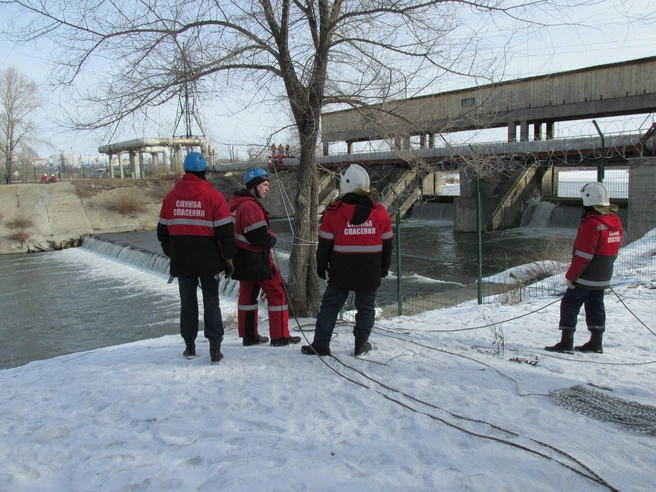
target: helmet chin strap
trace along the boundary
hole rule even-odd
[[[254,186],[248,189],[249,193],[258,199],[261,199],[261,197],[257,188],[257,186]]]

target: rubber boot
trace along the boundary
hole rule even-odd
[[[603,354],[603,348],[602,344],[603,338],[603,332],[591,332],[590,340],[581,346],[576,346],[575,349],[577,351],[587,353],[596,353]]]
[[[357,356],[364,354],[368,352],[372,349],[372,345],[368,341],[368,337],[362,337],[356,336],[355,339],[354,355]]]
[[[194,359],[196,355],[195,344],[196,343],[192,342],[190,343],[186,343],[186,347],[183,353],[183,356],[188,359]]]
[[[220,350],[222,340],[218,340],[214,341],[210,340],[210,356],[212,364],[217,364],[223,359],[223,355]]]
[[[573,353],[573,344],[574,332],[568,331],[561,331],[561,341],[556,344],[552,346],[545,346],[545,350],[552,352],[569,353]]]

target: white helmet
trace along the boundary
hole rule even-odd
[[[583,205],[587,207],[590,206],[606,206],[610,205],[607,190],[603,184],[599,182],[592,182],[584,185],[581,190],[581,196],[583,200]]]
[[[341,178],[341,183],[342,193],[346,193],[353,192],[357,187],[365,191],[369,191],[370,183],[369,175],[363,167],[357,164],[351,164],[344,174],[340,174]]]

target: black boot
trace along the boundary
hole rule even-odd
[[[329,347],[316,346],[312,344],[310,345],[306,345],[301,347],[301,352],[306,355],[311,355],[328,356],[332,354]]]
[[[588,353],[596,353],[603,354],[603,347],[602,343],[603,339],[603,332],[591,332],[590,340],[581,346],[577,346],[574,348],[576,351]]]
[[[249,346],[263,344],[269,342],[269,338],[264,336],[258,335],[253,336],[255,337],[244,337],[242,343],[243,346]]]
[[[222,340],[218,340],[214,341],[210,340],[210,352],[211,364],[217,364],[223,359],[223,355],[220,350],[221,348],[221,344]]]
[[[299,336],[291,336],[287,338],[277,339],[272,339],[271,341],[271,345],[276,347],[299,343],[301,341],[301,337]]]
[[[561,341],[556,344],[552,346],[545,346],[545,350],[553,352],[568,353],[573,353],[573,344],[574,332],[568,331],[561,331]]]
[[[372,349],[372,345],[368,341],[368,337],[362,337],[356,336],[355,339],[354,355],[357,356],[364,354],[368,352]]]
[[[195,343],[193,342],[187,343],[186,341],[186,347],[182,355],[188,359],[192,359],[196,357]]]

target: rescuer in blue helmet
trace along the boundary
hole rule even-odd
[[[229,278],[233,271],[232,262],[237,250],[230,210],[223,195],[205,179],[206,161],[201,153],[191,151],[184,160],[185,173],[163,200],[157,232],[163,251],[170,259],[170,276],[177,277],[181,302],[180,321],[180,332],[185,344],[184,356],[189,359],[196,357],[195,341],[199,331],[197,289],[200,284],[204,309],[204,336],[208,339],[211,363],[216,365],[222,358],[221,345],[224,334],[224,329],[219,299],[219,272],[225,272],[225,277]]]
[[[298,343],[301,337],[289,335],[287,300],[282,277],[272,258],[271,251],[277,241],[275,234],[270,229],[269,215],[260,201],[269,193],[269,177],[265,170],[257,167],[247,170],[244,177],[245,188],[234,193],[230,199],[229,206],[234,222],[235,235],[238,251],[234,259],[234,269],[233,278],[240,281],[238,304],[238,332],[244,346],[258,345],[269,342],[269,338],[258,334],[258,301],[261,289],[267,296],[269,323],[269,331],[272,346],[283,346]]]
[[[259,185],[270,180],[266,171],[260,168],[251,168],[245,173],[244,178],[244,184],[247,190],[251,190],[254,189],[254,196],[259,199],[260,198],[264,198],[268,192],[268,183],[266,192],[262,197],[258,189]]]
[[[205,177],[206,163],[206,159],[201,153],[197,152],[191,152],[185,157],[184,164],[184,172],[202,173],[201,179]]]

